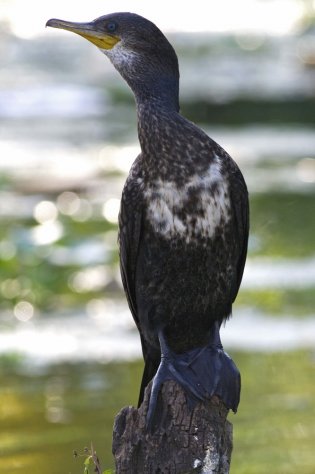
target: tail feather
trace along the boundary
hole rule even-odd
[[[151,380],[152,380],[156,373],[160,363],[160,358],[156,359],[147,358],[145,362],[145,365],[142,378],[138,403],[138,407],[140,406],[143,400],[144,396],[144,392],[146,387]]]

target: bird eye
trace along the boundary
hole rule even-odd
[[[108,23],[107,23],[106,27],[109,32],[114,32],[116,30],[117,26],[118,25],[114,22],[112,21]]]

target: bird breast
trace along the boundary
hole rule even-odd
[[[228,185],[221,172],[221,165],[218,158],[211,163],[205,174],[192,174],[184,183],[179,186],[175,179],[167,180],[157,179],[145,189],[145,198],[147,205],[146,217],[155,232],[167,239],[180,238],[189,241],[212,238],[218,229],[226,224],[230,218],[230,201]]]

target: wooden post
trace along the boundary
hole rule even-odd
[[[145,428],[146,416],[151,385],[146,388],[144,400],[139,409],[130,406],[122,409],[115,419],[113,438],[113,450],[116,466],[116,474],[188,474],[192,473],[209,474],[229,474],[232,446],[232,425],[227,420],[228,408],[216,397],[202,403],[198,403],[192,411],[188,408],[185,395],[181,387],[175,381],[168,381],[163,384],[159,398],[154,430],[151,435]]]

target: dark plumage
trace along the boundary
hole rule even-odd
[[[155,375],[148,419],[152,421],[160,385],[168,378],[174,378],[183,386],[191,403],[218,394],[230,409],[237,410],[240,388],[238,371],[229,357],[223,352],[219,335],[220,324],[229,317],[241,282],[246,257],[248,233],[248,197],[244,179],[236,164],[224,150],[195,125],[179,114],[178,90],[179,86],[178,60],[174,50],[160,30],[152,23],[137,15],[129,13],[117,13],[104,16],[88,24],[75,24],[52,19],[47,25],[75,31],[97,45],[107,55],[134,92],[137,107],[139,140],[142,149],[131,169],[123,191],[119,221],[119,242],[122,279],[129,305],[140,334],[145,364],[139,402],[141,403],[145,386]]]

